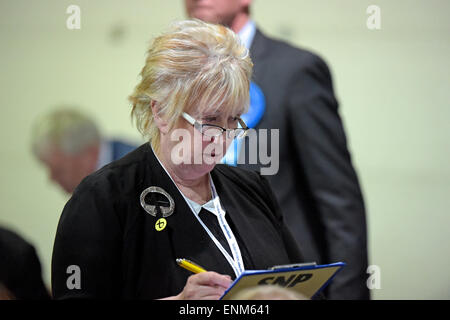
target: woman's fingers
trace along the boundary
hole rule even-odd
[[[232,282],[231,277],[224,275],[219,274],[215,272],[201,272],[203,273],[196,274],[189,277],[183,290],[180,296],[182,300],[183,299],[219,299]]]
[[[199,284],[209,286],[217,286],[222,287],[226,289],[231,285],[232,281],[230,276],[226,275],[222,275],[215,272],[203,272],[190,277],[195,277]]]

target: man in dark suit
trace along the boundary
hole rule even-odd
[[[364,204],[358,181],[347,146],[345,133],[338,111],[338,104],[334,95],[331,77],[328,67],[322,59],[313,53],[293,47],[286,43],[266,37],[250,19],[250,8],[251,0],[185,0],[187,14],[192,17],[207,21],[226,25],[239,34],[243,42],[249,47],[254,66],[254,83],[263,96],[258,99],[264,102],[256,106],[257,120],[253,127],[258,134],[258,129],[279,129],[279,155],[278,172],[267,177],[285,216],[286,221],[306,259],[320,263],[343,261],[348,265],[329,288],[327,297],[331,299],[369,299],[370,295],[366,285],[367,249],[366,221]],[[249,143],[244,143],[239,155],[240,159],[249,159]],[[248,162],[242,166],[248,169],[261,169],[261,164],[252,165]]]
[[[118,140],[108,139],[102,137],[96,123],[86,115],[82,113],[74,108],[63,107],[49,113],[37,120],[33,129],[32,147],[34,155],[48,168],[50,178],[58,184],[68,193],[72,193],[84,177],[107,164],[122,157],[129,152],[135,149],[135,146],[129,144]]]

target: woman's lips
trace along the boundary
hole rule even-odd
[[[213,157],[219,157],[220,155],[221,154],[217,154],[214,152],[210,153],[211,154],[207,153],[203,153],[204,156]]]

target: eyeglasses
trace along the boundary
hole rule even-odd
[[[247,134],[248,128],[243,120],[239,117],[237,118],[241,128],[235,128],[227,129],[220,126],[215,125],[211,124],[203,124],[194,119],[194,118],[185,112],[182,113],[183,118],[189,122],[196,129],[201,133],[206,136],[211,137],[218,137],[226,131],[228,133],[228,137],[232,139],[237,138],[243,138]]]

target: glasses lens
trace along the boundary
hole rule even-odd
[[[224,131],[220,128],[215,126],[203,125],[202,129],[202,133],[206,136],[212,137],[216,137],[220,136],[223,132]]]

